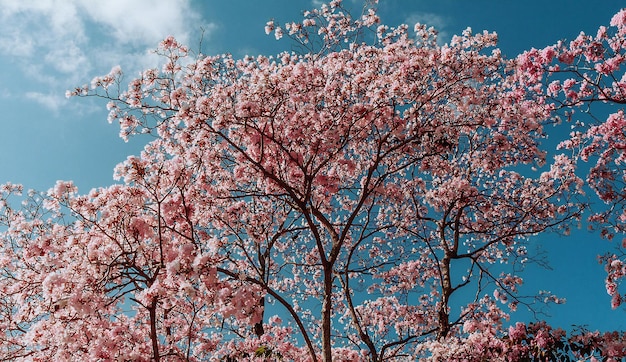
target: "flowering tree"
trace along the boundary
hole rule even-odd
[[[611,19],[609,28],[603,26],[599,28],[596,35],[579,34],[575,39],[568,43],[562,41],[541,50],[533,49],[519,56],[519,74],[538,96],[547,98],[556,110],[561,110],[570,121],[576,120],[570,139],[561,143],[562,148],[571,149],[579,160],[591,163],[587,183],[605,206],[596,209],[589,219],[592,227],[600,229],[602,236],[610,240],[626,231],[626,208],[625,177],[626,141],[624,112],[621,106],[626,103],[626,78],[623,65],[626,60],[626,10],[622,10]],[[605,263],[607,272],[606,286],[608,294],[612,296],[612,307],[617,308],[626,296],[618,288],[621,279],[626,275],[625,253],[623,249],[626,245],[624,240],[618,253],[604,255],[599,259]]]
[[[520,270],[531,257],[525,247],[533,235],[549,230],[568,232],[569,221],[580,218],[583,205],[578,199],[583,182],[575,174],[574,162],[563,154],[548,161],[540,145],[544,124],[553,122],[554,106],[538,95],[541,90],[529,86],[527,67],[501,57],[494,34],[465,32],[439,47],[434,30],[417,25],[414,38],[405,25],[393,29],[380,24],[373,7],[354,20],[336,1],[305,14],[303,22],[280,25],[270,21],[265,29],[278,37],[288,35],[307,51],[270,57],[190,56],[188,49],[171,38],[164,39],[157,51],[166,59],[162,69],[149,69],[122,91],[120,68],[93,80],[92,87],[80,87],[69,94],[108,98],[111,122],[120,122],[122,138],[149,132],[156,136],[139,156],[130,157],[115,170],[122,183],[81,195],[70,182],[60,182],[44,196],[29,192],[19,209],[10,202],[22,189],[8,184],[3,191],[3,226],[0,292],[3,334],[0,352],[5,359],[166,360],[225,360],[254,359],[379,361],[410,356],[437,356],[438,346],[479,336],[501,340],[507,311],[537,301],[519,296]],[[529,346],[533,343],[510,332],[510,339]],[[547,293],[536,300],[561,302]]]
[[[569,335],[563,330],[559,328],[553,328],[544,322],[526,324],[518,322],[514,325],[510,326],[504,335],[494,336],[492,332],[493,328],[475,331],[466,336],[449,338],[445,341],[436,341],[427,344],[429,355],[424,361],[580,361],[618,361],[626,355],[626,334],[617,332],[592,332],[582,328],[575,329]]]

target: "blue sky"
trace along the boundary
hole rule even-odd
[[[44,191],[59,179],[74,180],[82,191],[112,183],[113,166],[141,149],[141,139],[124,143],[118,136],[118,127],[107,123],[105,104],[91,99],[65,99],[65,90],[87,83],[95,76],[106,73],[119,63],[129,79],[144,67],[154,66],[157,60],[150,52],[160,40],[171,34],[194,49],[198,49],[201,29],[205,29],[201,52],[208,54],[229,52],[238,58],[246,54],[274,54],[291,48],[288,40],[278,41],[264,33],[264,25],[271,17],[280,23],[297,20],[303,10],[319,5],[317,0],[237,0],[233,1],[169,0],[0,0],[0,126],[0,183],[9,181]],[[525,1],[473,0],[381,0],[379,7],[383,22],[389,25],[423,23],[437,27],[444,42],[470,25],[474,31],[488,30],[498,32],[502,53],[511,57],[530,47],[543,47],[563,38],[572,39],[582,30],[593,35],[600,24],[608,25],[611,16],[626,4],[620,1],[608,0],[594,2],[575,0]],[[604,288],[602,267],[596,262],[596,255],[613,247],[583,229],[564,239],[549,235],[540,237],[554,270],[526,273],[527,291],[549,290],[568,300],[567,304],[549,309],[552,323],[566,328],[573,324],[583,324],[592,329],[626,329],[625,310],[612,311]],[[360,10],[362,0],[344,0],[345,7]]]

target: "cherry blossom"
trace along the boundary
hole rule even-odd
[[[120,68],[68,94],[107,98],[110,122],[118,122],[122,139],[148,133],[154,136],[139,155],[130,156],[115,169],[116,184],[81,194],[71,182],[61,181],[46,194],[27,194],[22,208],[11,206],[21,188],[8,184],[2,189],[3,225],[0,294],[3,330],[2,352],[7,359],[98,360],[213,360],[376,361],[418,358],[445,359],[548,357],[565,337],[564,332],[543,324],[506,326],[509,311],[542,303],[560,303],[561,299],[545,291],[527,299],[519,295],[522,267],[532,259],[527,247],[534,235],[550,230],[564,233],[584,215],[584,181],[577,175],[576,158],[562,153],[549,158],[541,142],[557,110],[594,99],[610,99],[620,86],[599,93],[590,82],[555,80],[545,92],[543,79],[558,70],[551,64],[571,56],[595,63],[606,58],[587,36],[579,36],[576,49],[564,56],[563,45],[530,51],[513,60],[503,59],[494,33],[466,30],[446,45],[438,45],[436,31],[423,25],[390,27],[381,23],[373,2],[355,18],[336,0],[304,14],[302,21],[281,25],[275,19],[266,23],[265,32],[297,42],[305,51],[236,59],[229,55],[194,55],[170,36],[156,50],[165,60],[162,67],[146,70],[117,94],[111,84],[122,85]],[[622,63],[618,58],[594,70],[604,75]],[[624,119],[618,115],[611,121],[619,125]]]
[[[623,20],[626,15],[626,10],[621,10],[610,21],[610,27],[601,26],[595,35],[581,33],[569,42],[561,41],[542,50],[531,50],[518,57],[519,79],[535,92],[537,97],[547,97],[546,101],[555,111],[555,115],[561,114],[573,122],[571,137],[561,143],[560,148],[571,150],[574,158],[591,165],[585,181],[601,202],[588,218],[592,229],[599,229],[602,237],[611,240],[625,231],[626,212],[624,199],[626,147],[624,112],[621,105],[626,103],[624,69],[626,42],[626,27]],[[618,307],[623,299],[618,286],[622,277],[616,264],[619,260],[623,261],[624,252],[621,245],[616,253],[603,256],[599,259],[607,266],[607,290],[614,308]],[[542,88],[544,84],[548,84],[547,89]]]

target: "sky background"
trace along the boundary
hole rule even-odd
[[[274,54],[292,47],[288,40],[277,41],[264,33],[264,23],[273,18],[280,24],[300,20],[303,11],[320,5],[318,0],[235,0],[229,1],[207,0],[0,0],[0,182],[20,183],[29,188],[45,191],[59,179],[75,181],[81,192],[89,192],[90,188],[111,185],[114,166],[129,155],[138,153],[145,139],[135,139],[125,144],[118,136],[118,126],[107,124],[105,104],[94,99],[65,98],[65,91],[88,82],[95,76],[105,74],[115,65],[121,65],[128,81],[143,68],[156,66],[158,59],[150,53],[165,36],[173,35],[181,42],[206,54],[230,53],[239,58],[245,55]],[[438,28],[442,43],[469,26],[475,31],[489,30],[498,32],[502,53],[511,58],[531,47],[540,48],[562,39],[573,39],[581,30],[594,35],[599,25],[607,25],[613,14],[626,5],[624,1],[530,0],[521,1],[481,0],[380,0],[379,9],[383,23],[390,25],[424,23]],[[550,235],[542,235],[535,243],[543,245],[553,270],[532,270],[525,275],[526,291],[549,290],[566,299],[568,303],[550,308],[548,321],[556,326],[586,325],[589,329],[626,330],[626,309],[611,310],[609,296],[605,293],[603,268],[595,257],[614,247],[583,228],[566,238]],[[344,6],[359,14],[363,1],[344,0]],[[527,320],[528,316],[520,312],[513,320]]]

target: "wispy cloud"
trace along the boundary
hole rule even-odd
[[[320,8],[324,3],[328,3],[328,1],[326,0],[311,0],[312,9],[315,8]]]
[[[193,42],[192,34],[199,32],[201,27],[210,31],[215,25],[203,23],[195,11],[191,10],[190,0],[50,0],[25,1],[0,0],[0,46],[3,50],[2,57],[19,67],[23,77],[48,88],[50,93],[63,95],[66,89],[89,81],[91,77],[107,71],[114,65],[120,64],[127,72],[134,74],[153,60],[149,50],[154,49],[160,40],[171,34],[184,43]],[[40,94],[30,93],[25,96],[44,105],[52,106],[53,102]]]
[[[46,94],[39,92],[26,92],[25,97],[39,104],[52,112],[57,113],[61,107],[67,103],[67,99],[56,93],[50,94]]]
[[[154,44],[168,35],[174,35],[184,43],[189,41],[189,26],[201,26],[195,12],[191,11],[188,0],[153,1],[149,0],[108,0],[106,1],[82,1],[78,3],[80,9],[89,15],[90,20],[104,27],[106,32],[113,36],[117,42],[124,44],[137,44],[141,46],[148,44]]]

